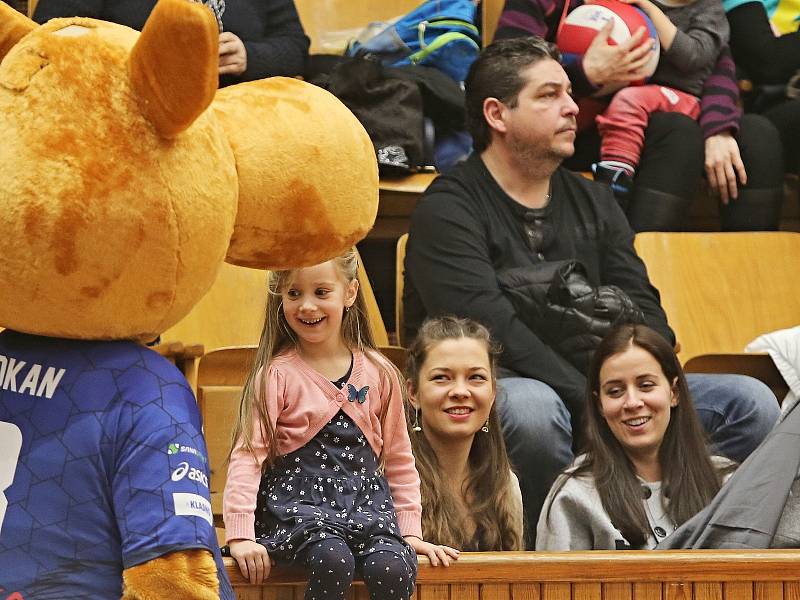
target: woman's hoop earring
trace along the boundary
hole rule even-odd
[[[422,429],[419,423],[419,409],[415,407],[415,415],[414,422],[412,427],[412,431],[416,432],[420,432]]]
[[[485,423],[481,428],[481,431],[485,433],[488,433],[489,431],[489,420],[488,417]]]

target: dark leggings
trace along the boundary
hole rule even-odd
[[[309,579],[304,598],[308,600],[343,600],[353,580],[357,561],[347,544],[339,538],[330,537],[309,547],[307,557],[309,569]],[[415,574],[398,554],[389,550],[382,550],[373,552],[357,560],[371,600],[393,599],[408,600],[413,592]]]
[[[793,32],[776,37],[772,31],[764,5],[758,1],[744,3],[726,13],[730,26],[731,48],[735,61],[756,85],[785,85],[791,76],[800,70],[800,32]],[[786,171],[800,173],[800,100],[777,97],[768,103],[754,106],[754,110],[758,110],[773,123],[779,132],[784,152]]]
[[[765,110],[763,114],[776,128],[779,133],[784,152],[785,167],[788,172],[800,174],[800,99],[787,99]]]
[[[744,3],[726,13],[730,27],[730,46],[736,64],[742,68],[748,76],[758,83],[767,84],[785,83],[800,67],[800,32],[793,32],[776,37],[772,31],[764,5],[759,1]]]

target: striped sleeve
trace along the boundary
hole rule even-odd
[[[735,71],[735,65],[728,47],[724,47],[720,54],[715,67],[704,83],[701,99],[701,112],[699,121],[705,138],[727,131],[735,135],[738,131],[742,112],[739,102],[739,93]]]

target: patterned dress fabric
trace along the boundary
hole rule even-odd
[[[347,415],[340,410],[323,429],[305,446],[279,458],[262,480],[256,511],[256,534],[259,542],[264,544],[273,558],[292,561],[305,558],[302,551],[308,546],[333,536],[344,540],[358,559],[380,550],[392,550],[404,559],[409,566],[416,567],[415,554],[401,537],[397,524],[388,483],[378,471],[378,461],[362,432]]]

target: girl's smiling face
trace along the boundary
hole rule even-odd
[[[297,270],[289,280],[282,293],[282,309],[288,324],[297,336],[300,346],[326,344],[341,341],[341,328],[344,311],[355,303],[358,287],[358,280],[346,281],[339,272],[334,261],[328,261],[321,264]]]

